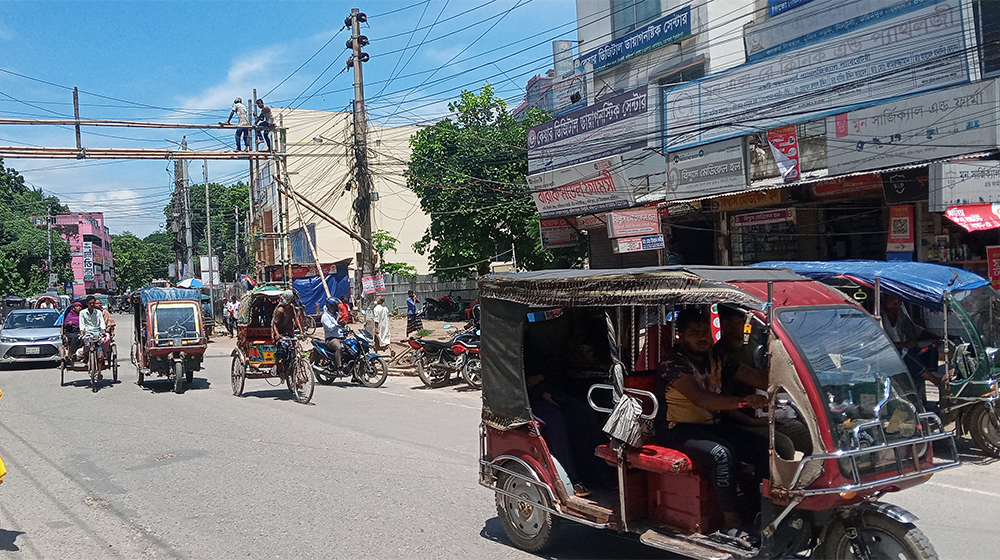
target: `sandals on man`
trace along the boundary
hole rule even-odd
[[[580,483],[577,483],[573,485],[574,496],[579,497],[585,497],[590,495],[590,490]]]

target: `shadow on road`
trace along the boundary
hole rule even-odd
[[[248,391],[244,390],[242,397],[249,397],[263,399],[269,399],[281,401],[295,401],[295,398],[287,388],[282,384],[281,388],[276,388],[268,390],[254,391]],[[316,403],[310,402],[310,406]]]
[[[151,380],[147,375],[142,388],[154,394],[162,393],[173,392],[174,388],[174,381],[166,377]],[[201,390],[210,388],[211,384],[207,379],[195,377],[191,383],[184,383],[184,391],[193,390]]]
[[[16,545],[15,541],[17,537],[26,533],[19,531],[13,531],[0,529],[0,551],[20,551],[20,548]]]
[[[558,560],[597,559],[645,559],[664,558],[664,552],[640,543],[636,537],[619,535],[610,531],[594,529],[563,520],[560,525],[549,546],[536,556]],[[480,533],[482,538],[508,546],[514,546],[507,538],[499,518],[493,517],[486,521]]]
[[[83,373],[88,376],[86,378],[74,380],[67,380],[64,387],[72,387],[90,389],[90,381],[89,374]],[[97,390],[98,392],[117,384],[121,383],[120,379],[116,382],[111,379],[110,374],[102,380],[99,380],[97,384]],[[70,371],[67,371],[67,375],[69,375]]]
[[[1000,462],[1000,459],[990,456],[980,449],[978,447],[970,437],[964,437],[962,438],[956,438],[956,444],[959,456],[962,463],[966,463],[984,466]],[[935,453],[940,453],[936,448]]]

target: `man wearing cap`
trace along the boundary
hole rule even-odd
[[[238,121],[237,125],[238,127],[235,134],[236,144],[236,151],[241,151],[241,137],[246,146],[245,151],[250,151],[251,147],[250,122],[249,114],[246,107],[242,102],[241,97],[236,97],[233,102],[232,109],[226,124],[230,124],[234,114],[237,115]]]
[[[275,342],[282,337],[294,337],[297,332],[304,332],[301,325],[293,303],[294,297],[294,293],[290,290],[285,290],[280,294],[279,304],[274,310],[272,318],[272,335]]]
[[[338,300],[334,298],[327,299],[325,309],[321,319],[326,345],[333,353],[335,369],[339,372],[342,367],[342,340],[344,337],[344,333],[337,316],[338,312]]]

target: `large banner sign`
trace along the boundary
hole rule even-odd
[[[778,14],[796,7],[812,0],[768,0],[768,15],[773,17]]]
[[[623,174],[620,157],[610,157],[572,167],[529,176],[527,180],[541,218],[560,217],[591,213],[614,209],[631,207],[634,203],[634,195]]]
[[[996,80],[968,84],[902,99],[840,114],[827,118],[827,144],[829,173],[833,175],[905,165],[994,149],[998,146],[998,116],[996,112],[999,88]]]
[[[708,196],[743,190],[747,187],[745,157],[742,137],[727,140],[666,154],[667,164],[666,199],[671,200]]]
[[[952,206],[988,203],[1000,203],[1000,161],[957,162],[944,162],[931,164],[929,168],[929,211],[934,212],[943,212]]]
[[[968,82],[970,78],[962,12],[961,0],[908,0],[859,17],[859,24],[809,45],[754,63],[750,63],[664,91],[664,151],[670,151],[825,116],[892,98]]]
[[[593,72],[597,73],[666,44],[676,42],[692,34],[690,6],[685,7],[647,25],[627,35],[582,55],[577,62],[577,66],[587,67],[592,66]]]
[[[527,135],[529,173],[538,173],[646,147],[648,97],[646,85],[636,89],[610,98],[529,129]]]
[[[84,241],[82,244],[83,268],[84,274],[84,280],[91,281],[95,279],[94,268],[94,259],[93,246],[92,242]]]

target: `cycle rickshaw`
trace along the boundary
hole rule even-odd
[[[154,375],[170,378],[174,385],[174,392],[183,393],[183,383],[192,383],[194,372],[200,369],[208,341],[204,331],[200,301],[200,292],[194,289],[174,288],[145,288],[131,294],[134,336],[131,348],[131,360],[137,369],[138,385],[143,386],[147,376]]]
[[[70,352],[68,337],[64,330],[60,347],[60,386],[65,386],[66,371],[81,372],[87,372],[90,378],[90,384],[92,391],[96,392],[98,388],[98,382],[103,376],[103,371],[110,371],[112,375],[112,383],[118,383],[118,354],[116,341],[112,335],[109,341],[109,351],[105,352],[101,343],[102,337],[79,334],[79,347],[83,349],[82,356],[78,361],[75,352]],[[61,312],[58,324],[63,326],[66,314],[70,311],[70,305]]]

